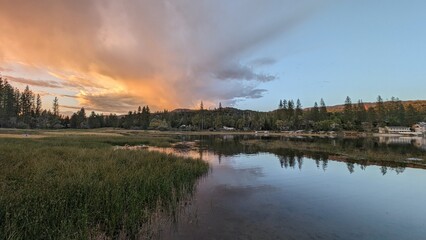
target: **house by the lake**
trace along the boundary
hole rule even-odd
[[[396,134],[410,133],[412,132],[410,128],[409,127],[399,126],[387,126],[383,128],[379,128],[379,133]]]

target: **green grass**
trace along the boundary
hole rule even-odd
[[[141,228],[147,224],[151,216],[160,208],[164,211],[172,212],[176,210],[179,201],[193,191],[195,180],[207,172],[209,165],[200,160],[188,159],[154,152],[140,151],[113,150],[111,146],[128,144],[130,145],[145,144],[165,146],[176,140],[165,137],[143,137],[131,136],[127,137],[71,136],[69,137],[56,137],[37,139],[0,139],[0,239],[92,239],[103,235],[113,239],[124,234],[126,238],[136,238]]]

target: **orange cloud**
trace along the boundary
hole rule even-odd
[[[247,51],[257,47],[260,43],[281,34],[294,26],[306,17],[309,12],[305,6],[312,6],[313,0],[300,4],[292,3],[291,12],[278,7],[290,3],[285,1],[274,1],[259,8],[259,2],[235,2],[235,9],[225,9],[215,2],[180,0],[173,1],[159,0],[137,1],[128,0],[120,1],[107,0],[101,1],[76,0],[70,1],[45,0],[0,1],[0,63],[20,62],[32,67],[43,69],[51,75],[65,81],[64,87],[76,90],[80,105],[103,111],[125,112],[141,105],[149,105],[156,109],[195,106],[202,100],[209,102],[227,101],[231,102],[249,98],[261,97],[265,90],[257,88],[260,83],[277,79],[272,74],[258,74],[254,68],[241,64],[242,58]],[[265,16],[261,19],[253,18],[253,16]],[[268,63],[275,63],[276,59],[270,59]]]

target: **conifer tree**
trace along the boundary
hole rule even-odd
[[[315,102],[313,108],[310,110],[311,120],[315,122],[319,121],[320,115],[320,114],[317,102]]]
[[[57,97],[55,97],[53,101],[53,114],[55,117],[59,117],[59,102]]]
[[[320,118],[321,120],[325,120],[327,117],[327,108],[325,103],[323,99],[321,97],[320,103],[320,107],[319,112]]]

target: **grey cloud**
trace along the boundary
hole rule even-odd
[[[247,93],[245,97],[248,98],[254,99],[263,97],[263,94],[268,91],[265,89],[253,89]]]
[[[61,109],[65,108],[65,109],[80,110],[81,108],[81,107],[69,105],[62,105],[61,103],[60,107]]]
[[[72,98],[76,98],[77,100],[78,96],[74,95],[63,94],[59,96],[63,97]]]
[[[226,66],[226,68],[221,70],[215,74],[215,77],[222,80],[233,79],[242,80],[246,80],[250,81],[253,80],[261,82],[266,82],[271,81],[276,79],[276,77],[271,75],[258,73],[255,73],[251,67],[239,65],[234,65]]]
[[[62,82],[51,80],[32,79],[7,75],[3,76],[9,81],[28,85],[33,86],[49,88],[55,88],[60,89],[58,88],[79,89],[86,90],[90,88],[94,88],[103,89],[102,85],[96,84],[92,84],[91,82],[84,79],[81,79],[75,78],[79,80],[77,81],[64,81]]]
[[[13,82],[20,83],[32,86],[44,87],[51,88],[62,88],[65,86],[60,83],[55,81],[47,80],[36,80],[24,78],[9,76],[4,76],[7,80]]]
[[[272,65],[276,63],[277,61],[277,60],[273,58],[266,57],[264,58],[258,58],[251,61],[248,63],[252,66],[256,66],[255,67],[261,66]]]

